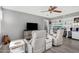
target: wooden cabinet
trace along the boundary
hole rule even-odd
[[[24,31],[24,39],[31,39],[32,37],[32,31]]]

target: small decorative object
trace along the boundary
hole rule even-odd
[[[5,45],[9,43],[10,43],[10,39],[8,35],[4,35],[2,39],[3,44]]]
[[[51,24],[51,21],[49,19],[49,24]]]
[[[58,21],[61,22],[61,20]]]

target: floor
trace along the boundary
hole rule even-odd
[[[79,53],[79,41],[77,40],[70,39],[68,38],[64,38],[64,44],[58,47],[53,47],[46,51],[44,52],[47,53]],[[10,52],[9,49],[9,44],[5,45],[3,45],[1,49],[0,47],[0,53],[9,53]]]
[[[66,38],[64,38],[64,44],[58,47],[53,47],[45,52],[46,53],[79,53],[79,41],[77,40]]]

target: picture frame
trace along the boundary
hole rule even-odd
[[[79,23],[79,17],[75,17],[77,18],[74,18],[74,23]]]

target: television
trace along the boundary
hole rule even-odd
[[[27,30],[27,31],[34,30],[38,30],[38,24],[36,23],[28,23],[26,24]]]

